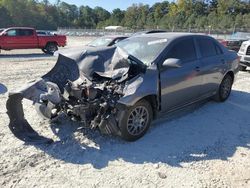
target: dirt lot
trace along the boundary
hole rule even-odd
[[[79,124],[71,122],[66,119],[62,120],[57,124],[51,124],[39,118],[29,102],[24,102],[25,110],[28,114],[27,119],[40,130],[43,134],[52,136],[58,141],[48,146],[44,145],[37,146],[26,145],[11,134],[7,126],[8,122],[5,105],[7,97],[7,93],[0,94],[0,187],[250,187],[250,97],[250,71],[239,73],[233,88],[232,94],[227,102],[220,104],[213,102],[209,102],[200,108],[181,117],[170,120],[156,121],[145,137],[134,143],[128,143],[114,137],[102,136],[97,132],[79,129]],[[56,58],[42,54],[39,50],[22,50],[18,51],[4,52],[0,55],[0,83],[6,86],[9,91],[22,86],[25,82],[37,78],[50,70],[55,63]],[[74,38],[69,40],[69,46],[80,46],[91,40],[85,38],[79,39]],[[4,87],[0,91],[4,93]]]

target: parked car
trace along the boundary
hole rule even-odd
[[[100,47],[111,46],[115,44],[120,41],[124,40],[124,39],[128,38],[127,36],[119,35],[114,35],[110,36],[106,36],[100,37],[94,40],[87,45],[87,46],[94,47]]]
[[[133,36],[140,35],[148,34],[159,33],[164,33],[168,32],[165,30],[156,29],[157,30],[152,30],[140,31],[133,34]]]
[[[247,67],[250,67],[250,40],[243,42],[238,53],[238,55],[240,59],[240,70],[244,71],[245,69],[246,71]]]
[[[104,134],[118,135],[128,141],[134,141],[142,137],[148,130],[153,119],[182,108],[199,101],[209,98],[222,102],[228,99],[238,68],[239,60],[236,52],[230,51],[213,38],[204,35],[180,33],[160,33],[154,34],[140,35],[128,38],[111,47],[99,48],[93,48],[77,53],[73,53],[67,57],[59,54],[57,65],[50,72],[21,89],[10,93],[7,105],[10,122],[9,126],[14,135],[27,142],[51,142],[52,140],[41,136],[33,130],[25,118],[22,108],[22,98],[32,100],[39,114],[49,119],[53,119],[64,113],[73,120],[83,122],[84,126],[93,129],[98,129]]]
[[[75,53],[79,52],[80,53],[84,50],[86,50],[90,48],[103,47],[107,47],[112,46],[117,43],[129,37],[121,35],[113,35],[111,36],[107,36],[99,37],[92,41],[88,44],[87,45],[80,48],[78,47],[73,47],[65,49],[59,50],[55,53],[54,52],[54,56],[58,56],[60,54],[67,56],[68,54]]]
[[[38,36],[55,36],[57,35],[49,31],[37,30],[36,32]]]
[[[247,41],[247,39],[225,39],[227,40],[222,39],[218,41],[230,50],[234,50],[234,51],[238,52],[240,48],[242,43],[245,41]]]
[[[33,49],[35,48],[42,49],[43,52],[48,54],[52,54],[59,49],[57,48],[59,47],[64,47],[66,44],[66,36],[62,35],[55,35],[49,36],[51,35],[42,36],[38,35],[35,29],[26,27],[11,27],[13,28],[8,28],[3,30],[0,35],[0,50],[4,50],[23,49]]]

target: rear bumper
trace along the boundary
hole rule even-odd
[[[240,65],[245,66],[246,66],[250,67],[250,63],[248,62],[240,62]]]

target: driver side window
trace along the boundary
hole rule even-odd
[[[171,58],[179,59],[184,63],[196,60],[197,58],[195,47],[194,40],[192,38],[188,38],[180,41],[175,44],[174,45],[169,51],[166,59]]]
[[[17,30],[15,30],[11,29],[13,30],[8,30],[7,32],[7,36],[17,36]]]

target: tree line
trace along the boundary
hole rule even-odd
[[[54,30],[60,27],[83,28],[102,28],[109,25],[120,25],[128,28],[129,29],[157,29],[155,28],[167,29],[190,28],[205,29],[209,27],[215,29],[238,28],[250,28],[250,0],[177,0],[174,2],[163,1],[150,6],[146,4],[134,4],[127,8],[127,10],[122,10],[118,8],[110,12],[100,7],[91,8],[88,6],[82,6],[78,7],[75,5],[69,4],[59,0],[55,4],[51,4],[48,0],[0,0],[0,27],[19,26],[27,26],[34,27],[38,29],[47,29]]]

